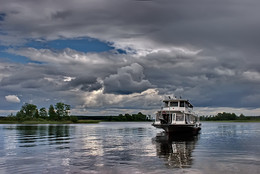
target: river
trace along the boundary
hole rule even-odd
[[[198,136],[188,137],[174,137],[170,138],[160,133],[162,131],[151,126],[150,122],[137,122],[133,123],[123,122],[102,122],[98,124],[75,124],[53,125],[40,125],[4,124],[0,125],[0,174],[27,173],[100,173],[104,174],[147,173],[155,174],[160,173],[165,173],[218,174],[228,173],[245,174],[247,173],[254,174],[260,173],[260,123],[225,123],[203,122],[201,132]]]

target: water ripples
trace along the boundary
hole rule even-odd
[[[201,135],[190,137],[169,137],[151,126],[150,123],[102,123],[94,125],[81,124],[71,125],[0,125],[0,173],[97,173],[203,173],[229,173],[233,171],[237,173],[242,173],[249,167],[251,173],[258,172],[260,163],[259,154],[260,149],[259,144],[255,143],[260,137],[255,132],[259,131],[259,124],[207,123],[203,124]]]

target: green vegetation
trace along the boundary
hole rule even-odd
[[[14,115],[12,114],[6,117],[0,117],[0,124],[18,124],[22,123],[23,124],[59,124],[80,123],[82,124],[87,123],[98,123],[101,121],[117,121],[121,122],[128,121],[151,121],[150,116],[148,116],[148,117],[140,112],[137,114],[120,114],[117,116],[71,116],[70,113],[70,105],[64,104],[66,103],[59,102],[54,105],[50,105],[48,111],[47,109],[43,107],[38,110],[36,105],[27,103],[23,105],[19,111]]]
[[[80,124],[88,123],[89,124],[94,123],[98,123],[102,120],[78,120],[77,124],[78,123],[82,123]]]
[[[217,115],[213,116],[200,116],[200,120],[203,121],[223,121],[240,122],[260,122],[260,116],[246,116],[242,114],[241,113],[238,117],[235,113],[228,113],[224,112],[222,113],[218,113]]]
[[[140,121],[151,121],[150,117],[148,115],[148,117],[140,112],[137,114],[133,114],[131,115],[127,113],[123,115],[124,114],[120,114],[117,116],[77,116],[79,120],[93,120],[110,121],[122,122],[126,122],[135,121],[133,122]]]
[[[149,121],[146,115],[145,115],[140,112],[137,114],[133,114],[131,115],[127,113],[125,115],[121,114],[120,114],[117,116],[109,116],[107,121]]]
[[[78,118],[74,116],[70,116],[70,105],[65,104],[61,102],[60,102],[55,105],[55,109],[53,105],[50,105],[48,112],[47,112],[46,108],[42,108],[38,110],[36,105],[27,103],[23,105],[16,115],[12,114],[6,117],[1,117],[0,119],[0,123],[4,123],[8,124],[13,123],[34,124],[61,124],[72,123],[76,123],[78,122]]]

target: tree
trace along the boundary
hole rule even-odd
[[[25,117],[24,113],[20,111],[19,110],[16,114],[16,117],[18,121],[22,121]]]
[[[66,103],[58,102],[60,103],[56,103],[55,107],[56,111],[56,113],[58,120],[65,119],[69,119],[70,109],[70,105],[64,104]]]
[[[45,109],[44,107],[40,109],[40,114],[39,112],[40,117],[45,119],[46,118],[48,117],[48,112],[47,114],[46,107]]]
[[[57,103],[56,103],[55,107],[57,116],[60,121],[61,117],[65,116],[65,104],[61,102]]]
[[[65,116],[70,116],[70,105],[66,104],[65,105]]]
[[[57,118],[55,110],[53,105],[50,105],[48,113],[49,113],[49,116],[50,120],[57,120]]]
[[[38,119],[39,118],[39,114],[38,109],[36,109],[33,115],[33,117]]]
[[[38,115],[35,115],[38,110],[37,111],[37,106],[32,104],[25,103],[17,114],[17,117],[23,118],[27,117],[28,118],[32,118]]]
[[[119,114],[119,120],[122,121],[126,121],[126,116],[122,114]]]
[[[246,120],[246,119],[245,115],[241,113],[239,117],[240,120]]]
[[[73,123],[77,123],[78,121],[78,117],[76,116],[71,116],[70,119]]]
[[[38,110],[36,105],[32,104],[25,103],[21,108],[20,111],[17,112],[13,119],[22,122],[28,120],[36,120],[40,118],[43,119],[55,120],[57,121],[62,119],[65,120],[70,120],[70,105],[65,104],[60,102],[55,105],[56,106],[50,105],[48,112],[47,111],[44,107],[39,110]],[[76,119],[74,118],[70,121],[72,121],[76,122]],[[57,111],[55,111],[55,106],[56,107]],[[49,118],[48,116],[49,114]],[[10,115],[9,117],[11,117]]]
[[[125,116],[127,121],[132,121],[133,119],[133,118],[130,114],[126,113]]]

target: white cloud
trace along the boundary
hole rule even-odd
[[[70,81],[75,79],[75,77],[71,77],[65,76],[63,81],[66,82],[70,82]]]
[[[75,50],[68,48],[58,51],[53,51],[49,49],[37,49],[29,47],[30,48],[23,48],[15,50],[13,49],[8,49],[7,52],[10,53],[27,57],[32,60],[46,63],[55,64],[63,64],[76,63],[91,64],[93,65],[98,64],[107,63],[107,59],[105,59],[101,56],[94,53],[87,53],[79,52]]]
[[[234,76],[235,74],[234,70],[229,69],[225,68],[215,68],[215,70],[218,75],[229,76]]]
[[[13,103],[20,103],[20,101],[19,97],[18,97],[15,95],[8,95],[6,96],[5,97],[6,101]]]
[[[247,71],[243,73],[243,76],[247,79],[251,81],[253,81],[260,82],[260,73],[259,72],[251,71]]]
[[[127,108],[133,108],[140,107],[144,108],[146,107],[150,109],[152,107],[159,107],[161,103],[158,103],[162,98],[161,94],[160,96],[157,89],[149,89],[140,93],[133,93],[128,95],[112,94],[107,94],[103,92],[103,89],[102,89],[90,92],[86,92],[83,97],[82,100],[84,100],[84,104],[83,107],[85,108],[89,108],[94,107],[92,108],[102,107],[106,107]]]

